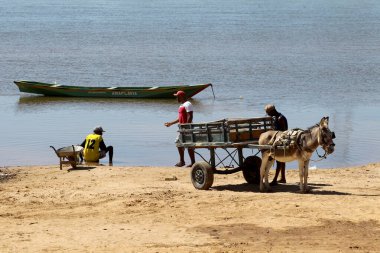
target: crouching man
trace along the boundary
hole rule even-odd
[[[106,157],[107,152],[109,155],[109,164],[112,165],[113,161],[112,162],[113,156],[113,147],[111,146],[106,147],[106,146],[103,140],[102,134],[105,132],[101,126],[99,126],[94,128],[93,133],[88,135],[81,145],[84,149],[83,152],[84,160],[87,162],[99,162],[99,159]]]

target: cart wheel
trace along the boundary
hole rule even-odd
[[[245,159],[245,160],[242,167],[243,175],[246,181],[250,184],[259,184],[260,180],[260,174],[261,158],[257,156],[250,156]]]
[[[77,166],[76,158],[72,156],[69,156],[68,159],[70,162],[71,167],[72,165],[72,169],[76,169],[77,168],[76,164]]]
[[[203,162],[197,162],[193,164],[191,171],[191,179],[193,184],[195,188],[201,190],[205,190],[209,189],[212,185],[214,180],[214,173],[212,168],[211,165],[206,162],[202,161]]]

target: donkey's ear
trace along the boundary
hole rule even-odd
[[[323,117],[320,122],[320,126],[324,128],[327,128],[328,127],[329,117]]]

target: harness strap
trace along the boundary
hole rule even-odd
[[[272,146],[270,149],[270,153],[274,154],[273,155],[273,159],[275,159],[275,153],[276,147],[275,143],[276,137],[279,132],[280,131],[276,131],[276,132],[271,139],[268,144]],[[272,151],[273,150],[275,151]],[[273,164],[274,166],[274,163]]]
[[[268,144],[269,145],[275,146],[275,143],[276,137],[279,132],[280,131],[276,131],[276,132],[271,139]]]

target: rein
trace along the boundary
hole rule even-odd
[[[319,158],[320,159],[314,160],[310,159],[310,161],[317,162],[321,161],[325,159],[327,159],[327,155],[328,155],[325,149],[324,148],[324,153],[325,154],[321,155],[318,153],[318,149],[315,150]],[[317,137],[320,138],[320,137],[321,136]]]
[[[318,149],[316,149],[316,152],[318,156],[320,159],[314,160],[310,159],[310,161],[317,162],[321,161],[325,159],[327,159],[327,153],[328,152],[324,151],[325,152],[322,156],[318,153]]]

